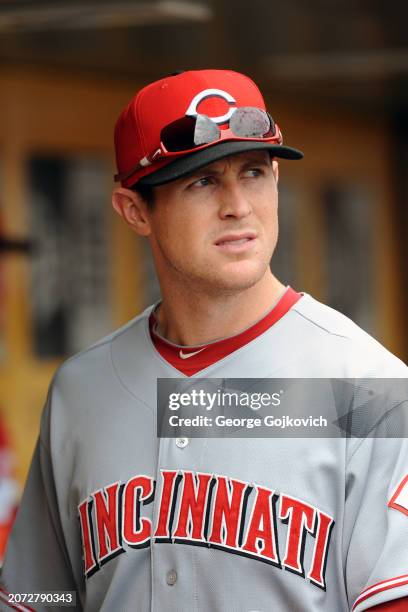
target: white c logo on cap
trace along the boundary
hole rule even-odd
[[[228,93],[222,90],[216,89],[206,89],[195,96],[191,102],[186,112],[187,116],[197,117],[198,112],[197,109],[198,105],[205,99],[212,97],[218,97],[223,99],[231,106],[236,104],[236,100]],[[237,106],[233,106],[225,115],[216,117],[210,117],[211,120],[217,124],[222,124],[228,121],[231,117]]]

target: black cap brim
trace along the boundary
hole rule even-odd
[[[272,156],[287,159],[298,160],[303,158],[303,153],[295,148],[275,144],[270,142],[248,141],[226,141],[200,150],[180,158],[142,178],[137,184],[149,186],[159,186],[183,177],[211,163],[231,155],[254,150],[268,150]]]

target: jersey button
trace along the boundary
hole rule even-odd
[[[169,586],[173,586],[177,581],[177,574],[176,570],[173,569],[168,571],[166,577],[166,581]]]
[[[188,445],[189,441],[189,439],[185,437],[181,437],[176,439],[176,445],[177,447],[182,449],[186,447]]]

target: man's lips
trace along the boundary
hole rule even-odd
[[[238,252],[243,251],[250,247],[257,237],[256,233],[252,231],[246,231],[248,232],[232,233],[226,234],[222,236],[215,241],[215,246],[223,250]]]

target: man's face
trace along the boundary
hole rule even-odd
[[[231,156],[213,163],[185,177],[155,189],[154,209],[148,212],[150,229],[149,238],[160,281],[166,283],[185,284],[193,291],[209,293],[233,293],[247,289],[259,282],[269,271],[269,265],[277,240],[278,231],[277,210],[278,197],[277,186],[278,166],[265,151],[252,151]]]

